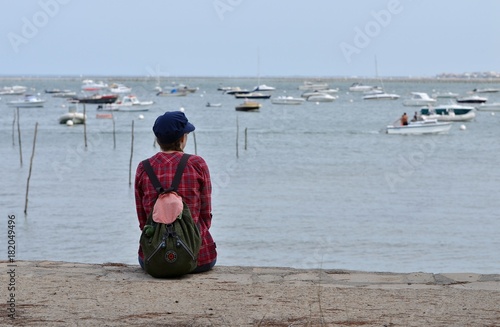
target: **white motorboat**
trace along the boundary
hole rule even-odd
[[[271,101],[273,104],[284,105],[297,105],[301,104],[306,100],[303,98],[297,98],[290,96],[278,96],[278,97],[271,99]]]
[[[325,89],[321,89],[320,91],[321,93],[332,94],[337,94],[339,92],[339,88],[327,88]]]
[[[500,102],[497,102],[493,103],[481,103],[480,105],[476,106],[476,109],[479,111],[500,111]]]
[[[475,112],[475,108],[470,106],[464,106],[456,104],[449,104],[447,105],[442,105],[434,107],[430,107],[422,108],[420,112],[421,114],[421,118],[425,120],[432,119],[439,121],[469,121],[473,120],[476,116]]]
[[[460,95],[458,93],[450,92],[436,92],[438,93],[433,93],[432,96],[434,98],[456,98]]]
[[[300,97],[307,98],[310,96],[320,94],[328,94],[333,95],[338,93],[339,89],[337,88],[335,89],[328,89],[314,90],[306,91],[300,95],[302,96]]]
[[[122,107],[127,106],[148,106],[153,104],[155,102],[153,101],[139,101],[137,97],[134,95],[128,95],[126,96],[122,96],[124,97],[120,100],[116,102],[116,104]]]
[[[127,105],[123,106],[115,103],[111,103],[107,104],[99,104],[96,109],[99,111],[112,111],[129,112],[133,112],[148,111],[150,107],[144,106],[135,106]]]
[[[155,102],[153,101],[139,101],[135,95],[125,95],[122,99],[117,101],[113,103],[108,103],[103,105],[99,105],[96,110],[109,111],[130,111],[128,112],[137,111],[148,111],[150,106]]]
[[[121,93],[119,94],[126,93],[130,93],[132,89],[131,88],[126,86],[122,84],[118,84],[114,83],[109,88],[110,92],[115,93]]]
[[[274,91],[275,89],[274,87],[268,86],[264,84],[262,84],[255,87],[252,92],[256,92],[269,91]]]
[[[476,88],[472,90],[475,93],[495,93],[500,91],[500,89],[496,88],[479,88],[481,89]]]
[[[109,86],[105,83],[101,81],[97,82],[92,81],[94,80],[87,79],[82,81],[81,89],[84,91],[91,92],[98,91],[108,87]]]
[[[436,99],[431,98],[427,93],[421,92],[412,92],[412,97],[403,101],[403,105],[406,106],[425,106],[427,105],[436,103]]]
[[[221,91],[225,92],[233,89],[234,88],[230,86],[226,86],[218,85],[220,86],[216,89],[219,91]]]
[[[326,83],[315,83],[308,81],[304,81],[303,84],[298,87],[299,90],[307,91],[308,90],[319,90],[328,89],[329,87],[330,86]]]
[[[220,103],[215,103],[207,102],[206,107],[220,107],[223,105]]]
[[[61,98],[72,98],[77,97],[77,93],[73,91],[69,90],[61,90],[61,91],[54,93],[52,93],[52,97]]]
[[[465,96],[457,98],[456,101],[459,103],[482,103],[487,102],[488,99],[486,97],[482,97],[477,95],[471,95],[469,96]]]
[[[4,87],[1,89],[0,90],[0,95],[19,95],[23,94],[27,91],[27,87],[14,85],[16,86],[8,87]]]
[[[365,85],[361,83],[357,82],[355,82],[349,87],[349,91],[354,92],[364,92],[373,90],[375,87],[376,86]]]
[[[446,133],[450,130],[452,123],[450,122],[439,122],[434,119],[426,120],[411,122],[407,125],[390,125],[386,127],[386,133],[389,134],[411,135],[432,134],[439,134]]]
[[[328,94],[326,94],[318,92],[317,94],[311,95],[306,98],[307,101],[312,102],[332,102],[334,101],[339,97]]]
[[[17,107],[21,108],[21,107],[25,108],[30,107],[43,107],[46,100],[42,99],[39,98],[33,95],[25,95],[25,97],[20,99],[7,102],[7,105],[10,106]]]
[[[181,96],[185,96],[189,93],[187,91],[183,91],[176,89],[172,89],[168,91],[161,91],[156,94],[157,96],[168,97]]]
[[[387,93],[383,91],[376,91],[374,92],[370,92],[364,95],[363,98],[365,100],[387,100],[385,99],[391,100],[395,100],[400,98],[400,96],[396,94],[393,94]]]
[[[153,104],[153,101],[139,101],[135,95],[127,95],[120,100],[113,103],[106,104],[97,106],[97,110],[106,111],[124,111],[128,112],[145,111],[149,111],[149,106]]]

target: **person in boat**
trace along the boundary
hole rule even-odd
[[[178,193],[183,199],[190,210],[194,222],[199,228],[202,240],[201,247],[197,257],[198,263],[197,267],[192,273],[206,272],[214,267],[217,258],[216,245],[209,231],[212,222],[211,195],[212,188],[209,170],[206,162],[201,156],[191,155],[187,163],[178,188]],[[174,111],[165,113],[157,118],[152,128],[161,151],[152,156],[149,160],[154,172],[160,181],[162,185],[170,185],[182,156],[188,139],[188,134],[196,129],[188,120],[182,111]],[[147,218],[153,207],[157,193],[144,168],[141,161],[136,169],[135,182],[134,186],[136,207],[140,230],[142,231],[147,222]],[[139,263],[144,270],[144,255],[139,245],[138,256]]]
[[[404,126],[408,125],[408,117],[406,113],[406,112],[402,115],[401,120],[401,125]]]
[[[416,110],[414,114],[414,115],[411,121],[414,122],[418,121],[418,114]]]

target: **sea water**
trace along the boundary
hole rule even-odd
[[[156,80],[148,79],[122,80],[141,101],[154,100],[155,104],[146,112],[114,112],[114,119],[96,119],[96,105],[86,105],[87,125],[66,126],[58,124],[58,117],[67,111],[67,101],[44,93],[45,89],[59,88],[80,91],[80,78],[3,79],[4,86],[24,85],[47,101],[44,108],[19,108],[19,121],[15,117],[16,110],[6,105],[14,96],[2,96],[0,122],[2,177],[0,204],[4,218],[2,238],[7,249],[7,219],[15,215],[16,260],[55,260],[90,263],[119,262],[136,265],[139,231],[135,210],[133,180],[137,163],[158,151],[151,128],[157,116],[168,110],[183,110],[197,129],[190,137],[186,151],[203,156],[209,165],[213,186],[213,222],[211,231],[217,244],[219,265],[267,266],[405,272],[462,272],[499,273],[500,203],[496,194],[500,181],[500,128],[500,117],[488,112],[478,112],[475,121],[454,124],[447,135],[385,135],[385,127],[406,112],[410,117],[419,109],[401,106],[411,91],[464,93],[483,86],[478,83],[426,82],[384,82],[386,92],[401,94],[400,100],[367,101],[358,93],[347,92],[352,81],[330,81],[330,86],[339,88],[339,98],[333,102],[283,106],[271,104],[270,100],[259,100],[263,105],[259,112],[237,112],[234,107],[243,101],[216,90],[219,85],[252,89],[257,83],[255,79],[233,78],[184,78],[175,80],[200,89],[184,97],[157,97],[154,89]],[[274,78],[259,81],[276,88],[272,97],[283,95],[300,96],[299,86],[303,80]],[[500,94],[487,94],[490,102],[500,101]],[[205,107],[206,102],[221,103],[222,107]],[[168,86],[173,80],[166,79],[161,86]],[[29,175],[29,192],[26,200]]]

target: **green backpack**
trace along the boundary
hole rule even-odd
[[[143,166],[158,194],[157,198],[141,234],[140,243],[144,256],[144,267],[146,272],[155,278],[176,277],[192,272],[197,266],[197,258],[201,245],[201,238],[199,230],[193,220],[189,209],[185,203],[176,193],[178,187],[185,167],[190,155],[184,154],[177,168],[171,187],[165,190],[161,185],[148,160],[143,160]],[[169,220],[163,217],[158,217],[162,215],[161,207],[165,208],[171,205],[168,201],[169,199],[173,201],[183,201],[177,203],[179,215]],[[168,220],[168,223],[156,222],[164,220]],[[156,220],[153,219],[154,213]]]

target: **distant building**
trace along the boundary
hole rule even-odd
[[[469,72],[457,74],[458,73],[444,73],[437,75],[436,74],[436,78],[443,79],[478,79],[482,78],[487,79],[495,79],[500,78],[500,73],[492,71],[488,71],[490,72],[473,72],[469,73]]]

